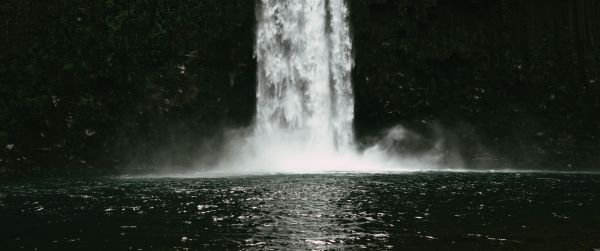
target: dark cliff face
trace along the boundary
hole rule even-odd
[[[2,37],[0,41],[0,166],[7,170],[22,170],[28,168],[91,166],[99,169],[122,165],[129,162],[146,163],[170,161],[174,164],[190,163],[207,138],[218,143],[222,129],[250,125],[255,110],[254,1],[241,0],[165,1],[48,1],[42,2],[9,0],[0,3]],[[600,153],[600,104],[600,15],[600,3],[592,0],[549,1],[405,0],[350,0],[355,50],[354,88],[356,95],[356,128],[359,138],[364,141],[391,126],[401,124],[422,135],[425,145],[443,136],[448,147],[460,151],[468,165],[476,167],[512,166],[526,168],[592,168]]]
[[[245,0],[165,1],[14,1],[10,0],[0,3],[0,10],[3,15],[0,63],[1,78],[0,141],[1,164],[21,169],[27,167],[95,166],[101,168],[124,164],[129,161],[152,162],[172,156],[174,162],[183,163],[191,158],[201,139],[218,138],[218,129],[224,126],[236,126],[248,124],[253,115],[255,69],[253,56],[254,2]],[[14,146],[7,150],[6,145]]]
[[[596,162],[600,153],[600,45],[600,3],[596,1],[575,0],[571,1],[521,1],[505,0],[483,1],[474,0],[400,1],[363,1],[351,1],[356,63],[354,81],[356,95],[356,126],[360,135],[369,135],[400,122],[430,138],[445,137],[448,146],[460,151],[465,161],[473,167],[502,167],[507,165],[524,168],[597,168]]]

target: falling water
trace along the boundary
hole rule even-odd
[[[352,125],[354,110],[354,105],[350,74],[353,62],[351,55],[351,42],[347,18],[348,11],[344,0],[300,0],[296,1],[278,0],[261,0],[257,9],[256,57],[258,64],[257,77],[258,81],[257,100],[256,132],[257,136],[273,140],[298,141],[314,149],[327,150],[350,150],[353,146],[353,136]]]

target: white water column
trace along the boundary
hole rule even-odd
[[[261,0],[257,7],[257,25],[255,52],[258,64],[257,75],[257,109],[255,133],[259,137],[283,141],[289,140],[315,149],[348,150],[353,148],[353,136],[352,123],[354,115],[354,103],[351,83],[352,55],[352,47],[348,22],[348,11],[344,0]]]

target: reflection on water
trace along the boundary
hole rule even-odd
[[[10,182],[0,185],[0,244],[10,249],[26,248],[85,249],[98,247],[124,249],[323,249],[424,249],[515,249],[594,249],[600,246],[600,175],[548,174],[417,173],[398,175],[318,175],[272,176],[214,179],[174,180],[167,179],[153,180],[99,179],[88,180],[62,179]]]

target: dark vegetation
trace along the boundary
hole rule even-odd
[[[0,5],[0,171],[21,173],[50,168],[106,170],[132,163],[142,165],[168,161],[175,165],[189,163],[202,147],[203,142],[219,142],[223,129],[251,124],[255,103],[255,62],[253,58],[254,0],[156,0],[56,1],[4,0]],[[468,165],[479,167],[506,165],[524,168],[594,169],[600,152],[600,2],[593,0],[427,0],[350,0],[355,49],[356,128],[359,138],[364,140],[395,124],[402,124],[430,139],[443,135],[449,147],[459,150]]]

